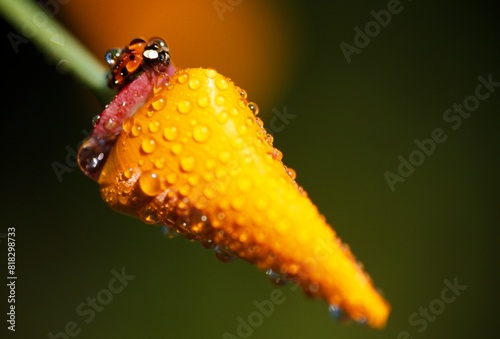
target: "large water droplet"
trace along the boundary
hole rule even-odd
[[[170,126],[164,128],[163,133],[164,138],[168,141],[172,141],[176,139],[178,135],[178,130],[176,126]]]
[[[254,115],[258,115],[259,111],[259,108],[257,104],[252,102],[248,103],[248,106],[253,113]]]
[[[104,138],[100,138],[90,137],[81,144],[78,153],[78,164],[80,168],[86,175],[95,180],[97,180],[109,154],[116,141],[116,137]]]
[[[145,208],[145,209],[139,212],[139,218],[144,222],[151,225],[160,223],[161,221],[160,217],[157,215],[157,211],[154,210],[150,208]]]
[[[152,139],[147,138],[142,141],[141,146],[142,151],[148,154],[150,154],[156,150],[157,145],[155,140],[151,138]]]
[[[154,97],[153,100],[151,104],[151,108],[156,111],[162,110],[165,107],[166,103],[166,98],[162,95],[159,94]]]
[[[141,174],[139,181],[139,185],[142,192],[148,196],[152,197],[156,196],[163,191],[161,180],[160,176],[155,172],[149,171]]]
[[[216,258],[222,262],[227,263],[233,261],[235,258],[235,256],[234,256],[226,250],[223,249],[218,245],[214,247],[214,251]]]
[[[194,169],[195,165],[195,158],[191,156],[185,156],[180,159],[180,166],[183,171],[188,172],[192,171]]]

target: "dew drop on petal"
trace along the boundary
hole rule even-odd
[[[219,246],[218,245],[214,247],[214,251],[216,258],[222,262],[227,263],[232,261],[236,258],[234,256],[227,251],[223,249]]]
[[[194,169],[195,165],[195,158],[191,156],[185,156],[180,159],[180,166],[183,171],[188,172],[192,171]]]
[[[161,227],[161,231],[164,237],[169,238],[167,239],[172,239],[178,236],[178,234],[173,228],[163,225]]]
[[[160,223],[161,221],[158,215],[157,216],[157,212],[149,208],[147,208],[139,212],[139,218],[144,222],[147,224],[151,224],[152,225]]]
[[[222,111],[216,116],[216,120],[221,124],[225,124],[228,120],[229,119],[228,115],[226,111]]]
[[[198,142],[201,143],[205,142],[206,141],[210,138],[210,131],[208,127],[204,125],[198,125],[193,128],[193,139]]]
[[[160,169],[162,169],[165,165],[166,162],[165,158],[159,158],[154,160],[154,164],[155,168]]]
[[[267,269],[269,270],[266,270],[266,274],[271,281],[275,284],[280,286],[285,285],[289,282],[284,278],[284,276],[271,269]]]
[[[217,75],[217,71],[213,69],[209,69],[211,68],[205,70],[205,75],[209,78],[213,78]]]
[[[296,179],[296,171],[293,169],[289,167],[285,167],[285,169],[287,173],[293,181],[294,180]]]
[[[218,77],[215,81],[216,86],[221,90],[225,90],[228,89],[229,85],[227,81],[222,77]]]
[[[176,139],[178,135],[178,128],[175,126],[168,126],[170,127],[165,127],[163,131],[163,137],[168,141],[172,141]]]
[[[225,98],[223,95],[217,95],[215,98],[215,103],[220,106],[224,106],[225,104],[226,99]]]
[[[196,78],[192,78],[191,80],[190,78],[189,85],[190,89],[195,90],[199,89],[201,85],[201,84],[200,80]]]
[[[156,172],[147,171],[147,172],[142,173],[139,179],[139,186],[142,192],[148,196],[154,197],[155,196],[162,192],[161,180],[159,176]]]
[[[129,133],[131,130],[134,124],[134,117],[130,117],[126,119],[125,119],[122,125],[122,128],[124,132]]]
[[[148,154],[149,154],[155,151],[156,147],[157,147],[156,142],[154,139],[151,139],[147,138],[142,141],[141,146],[142,151],[143,151]]]
[[[171,145],[171,151],[174,155],[178,155],[182,153],[183,147],[184,146],[180,143],[176,142]]]
[[[191,102],[187,100],[184,100],[179,102],[177,108],[178,106],[178,111],[183,114],[185,114],[189,113],[192,107]]]
[[[142,133],[142,129],[141,125],[137,124],[134,124],[132,127],[131,132],[132,136],[138,137],[136,136],[138,136]]]
[[[158,132],[161,126],[159,121],[155,120],[154,120],[150,122],[148,126],[151,133],[155,133]]]
[[[179,75],[179,77],[177,79],[178,83],[182,84],[187,82],[189,79],[189,75],[186,73]]]
[[[208,106],[209,104],[209,98],[205,96],[203,96],[198,99],[198,105],[202,108],[204,108]]]
[[[248,103],[248,106],[253,113],[254,115],[258,115],[259,111],[259,108],[257,104],[252,102]]]
[[[162,110],[165,107],[166,103],[166,98],[162,95],[158,95],[153,98],[153,101],[151,105],[151,108],[156,111]]]

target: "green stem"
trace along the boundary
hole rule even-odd
[[[113,93],[107,86],[106,76],[107,68],[101,63],[68,31],[43,10],[34,2],[25,0],[0,0],[0,14],[18,30],[22,35],[11,35],[9,39],[14,38],[20,41],[30,40],[36,45],[56,63],[59,67],[63,67],[63,70],[72,74],[85,86],[95,93],[99,100],[104,104],[108,103]]]

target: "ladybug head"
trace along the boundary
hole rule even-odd
[[[169,49],[166,43],[162,38],[154,37],[149,40],[143,52],[143,57],[146,64],[154,70],[159,73],[165,73],[170,63],[170,56]]]

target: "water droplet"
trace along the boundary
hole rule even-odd
[[[244,145],[243,139],[239,137],[237,138],[232,141],[232,146],[237,150],[241,150]]]
[[[217,71],[214,69],[213,69],[209,68],[211,69],[206,69],[205,71],[205,75],[209,78],[213,78],[217,75]]]
[[[203,108],[207,107],[209,104],[209,98],[205,96],[203,96],[198,99],[198,105]]]
[[[168,183],[172,185],[176,183],[177,181],[177,174],[175,173],[169,173],[168,175],[167,173],[166,179]]]
[[[238,197],[234,197],[231,201],[231,205],[234,210],[239,211],[243,210],[244,207],[246,202],[246,198],[243,196],[236,196]]]
[[[266,274],[273,283],[280,286],[288,284],[288,282],[283,275],[282,275],[275,271],[271,269],[267,269],[269,270],[266,270]]]
[[[244,98],[239,98],[238,103],[238,105],[242,108],[247,108],[248,103],[246,99]]]
[[[218,77],[215,82],[216,86],[221,90],[225,90],[228,89],[229,85],[227,81],[222,77]]]
[[[237,107],[233,107],[230,112],[231,112],[232,117],[233,116],[237,116],[239,113],[239,111]]]
[[[161,184],[161,180],[159,176],[156,172],[147,171],[147,172],[142,173],[139,179],[139,185],[142,192],[148,196],[154,197],[163,191],[162,185]]]
[[[192,171],[195,167],[195,158],[191,156],[185,156],[180,159],[180,166],[183,171],[188,172]]]
[[[252,102],[248,103],[248,106],[253,113],[254,115],[258,115],[259,111],[259,109],[257,105],[258,104],[256,104]]]
[[[201,84],[200,80],[196,78],[191,78],[193,79],[190,79],[189,83],[189,87],[193,90],[198,90],[196,89],[200,88]]]
[[[204,194],[206,198],[211,199],[215,198],[217,194],[217,193],[215,189],[214,185],[207,185],[203,190],[203,194]]]
[[[130,117],[126,119],[125,119],[122,125],[122,128],[124,132],[129,133],[131,130],[134,124],[134,120],[135,121],[134,117]]]
[[[165,158],[157,158],[159,159],[155,159],[154,164],[155,168],[160,169],[161,169],[165,166],[165,162],[166,162]]]
[[[172,141],[176,139],[178,136],[178,130],[176,126],[170,126],[164,128],[163,133],[164,138],[168,141]]]
[[[154,210],[150,208],[145,208],[145,209],[139,212],[139,218],[144,222],[148,224],[157,224],[161,222],[161,220],[157,214],[158,213]]]
[[[343,317],[343,313],[341,309],[338,305],[329,305],[328,310],[329,313],[331,317],[335,320],[341,320]]]
[[[210,138],[210,131],[208,127],[204,125],[198,125],[193,128],[193,139],[198,142],[202,143],[206,141]]]
[[[116,121],[112,119],[108,119],[104,124],[104,128],[109,131],[111,131],[116,127],[117,123]]]
[[[98,124],[100,119],[100,115],[97,115],[93,117],[91,121],[93,127],[94,127]]]
[[[182,84],[187,82],[189,79],[189,75],[186,73],[179,75],[179,77],[177,79],[178,83]]]
[[[239,134],[243,136],[244,135],[246,135],[248,130],[246,125],[239,125],[237,129]]]
[[[273,149],[272,157],[276,160],[281,161],[283,157],[283,155],[281,151],[276,148]]]
[[[215,103],[220,106],[223,106],[224,105],[226,100],[224,96],[220,95],[217,95],[215,99]]]
[[[166,238],[170,239],[174,238],[178,236],[178,233],[173,228],[162,225],[161,228],[162,233]]]
[[[319,285],[315,282],[311,282],[308,287],[309,291],[312,293],[317,293],[319,290]]]
[[[179,102],[177,108],[178,106],[178,111],[183,114],[185,114],[189,113],[192,107],[191,102],[187,100],[184,100]]]
[[[228,115],[226,111],[223,111],[218,114],[217,113],[216,120],[221,124],[225,124],[228,120],[229,119]]]
[[[231,254],[230,255],[229,251],[223,249],[219,246],[217,244],[214,248],[214,251],[216,258],[222,262],[227,263],[232,261],[236,258]]]
[[[160,127],[161,126],[159,121],[155,120],[154,120],[150,122],[148,126],[149,126],[149,130],[151,133],[155,133],[159,131]]]
[[[128,168],[124,170],[123,175],[125,179],[129,179],[133,176],[134,172],[132,168]]]
[[[199,175],[195,174],[193,174],[188,177],[187,181],[190,185],[194,187],[198,185],[200,179]]]
[[[152,109],[157,111],[161,110],[165,107],[166,103],[166,98],[162,95],[157,95],[153,98],[153,102],[151,103],[151,107]]]
[[[219,160],[224,164],[228,162],[231,156],[231,153],[228,151],[223,151],[219,153]]]
[[[136,123],[136,124],[133,125],[131,131],[132,136],[136,137],[138,136],[142,133],[142,129],[141,125],[140,125]]]
[[[78,164],[80,168],[86,175],[95,180],[97,180],[109,154],[116,141],[115,137],[110,139],[90,137],[85,141],[81,145],[78,152]]]
[[[289,167],[286,167],[285,165],[285,170],[292,180],[295,180],[296,178],[296,171]]]
[[[247,98],[247,92],[243,89],[242,89],[239,87],[237,87],[237,90],[240,96],[245,99]]]
[[[141,148],[145,153],[149,154],[155,151],[155,150],[157,146],[156,141],[153,139],[144,139],[141,144]]]
[[[268,144],[271,145],[272,145],[274,141],[274,137],[270,134],[266,134],[266,135],[265,139]]]
[[[183,145],[180,143],[172,143],[171,147],[171,151],[174,155],[178,155],[182,153]]]

